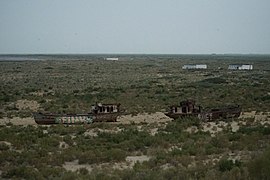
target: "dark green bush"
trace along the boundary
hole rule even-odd
[[[219,84],[223,84],[228,82],[226,80],[222,78],[217,77],[215,78],[209,78],[201,81],[201,83],[206,83]]]
[[[219,169],[221,172],[230,171],[232,169],[234,168],[232,167],[240,167],[242,163],[241,162],[237,160],[234,162],[231,160],[230,160],[223,159],[219,161],[218,165]]]
[[[255,132],[257,132],[263,135],[269,135],[270,133],[270,128],[268,125],[267,127],[262,125],[257,125],[259,126],[246,126],[240,127],[239,132],[243,134],[247,134],[249,135]]]
[[[250,175],[253,179],[270,179],[270,150],[268,149],[260,156],[252,160],[248,163],[248,168]]]
[[[3,174],[2,175],[3,178],[13,178],[18,179],[16,178],[21,179],[40,179],[43,177],[40,174],[35,168],[31,167],[20,166],[18,167],[14,167],[10,169],[6,172]]]
[[[10,149],[9,145],[8,145],[4,143],[0,143],[0,151],[5,151]]]

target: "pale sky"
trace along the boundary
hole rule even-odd
[[[126,53],[154,54],[156,53],[167,54],[204,54],[215,53],[219,54],[228,53],[253,53],[270,54],[270,0],[0,0],[0,54],[31,53],[37,54],[42,53]]]

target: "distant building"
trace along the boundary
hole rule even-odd
[[[184,69],[207,69],[207,65],[205,64],[187,64],[189,65],[185,65],[181,68]]]
[[[252,70],[253,69],[253,65],[247,64],[239,65],[241,64],[231,64],[233,65],[229,65],[228,69],[231,70]]]
[[[116,61],[120,60],[118,59],[120,58],[116,58],[108,57],[110,58],[105,58],[105,60]]]

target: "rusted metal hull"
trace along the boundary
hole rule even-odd
[[[95,122],[114,122],[117,120],[118,114],[119,113],[103,114],[60,114],[42,113],[33,113],[34,118],[36,123],[39,124],[43,125],[58,124],[89,124]]]
[[[118,118],[119,113],[112,113],[108,114],[100,114],[94,115],[93,120],[93,122],[116,122],[117,120],[117,116]]]
[[[170,106],[170,108],[169,112],[165,113],[165,115],[171,118],[176,119],[190,117],[196,117],[203,121],[212,121],[222,119],[238,118],[239,117],[241,113],[241,109],[239,105],[233,106],[229,106],[204,110],[199,106],[195,106],[195,101],[190,100],[180,102],[180,105],[176,106]]]
[[[45,125],[56,124],[56,123],[55,119],[59,116],[55,115],[47,115],[39,113],[33,113],[34,119],[37,124],[41,124]]]
[[[205,121],[211,121],[221,119],[225,119],[238,118],[240,116],[241,112],[241,108],[238,106],[234,106],[236,107],[227,107],[215,109],[212,109],[208,111],[200,113],[198,117],[202,120]]]
[[[33,113],[34,118],[36,123],[39,124],[49,125],[50,124],[85,124],[92,123],[93,117],[91,114],[61,114],[43,113]]]
[[[185,114],[187,113],[174,113],[168,112],[170,113],[165,113],[165,115],[171,118],[176,119],[190,117],[198,117],[199,114],[197,113]]]
[[[33,114],[35,121],[38,124],[89,124],[95,122],[114,122],[116,121],[120,111],[120,104],[105,104],[97,103],[94,105],[92,105],[92,110],[90,113],[84,114],[64,114],[44,113],[39,112],[33,113]]]

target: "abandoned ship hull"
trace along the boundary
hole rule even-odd
[[[37,113],[33,113],[34,118],[36,123],[39,124],[43,125],[58,124],[89,124],[95,122],[101,122],[105,121],[106,122],[115,122],[117,118],[118,114],[119,113],[109,114],[65,114],[53,114]]]
[[[108,114],[102,114],[94,115],[93,120],[93,122],[116,122],[117,120],[117,118],[119,114],[117,113],[112,113]]]
[[[241,112],[241,108],[238,106],[234,106],[236,107],[228,107],[216,109],[212,109],[210,110],[199,114],[199,119],[203,120],[204,121],[211,121],[215,120],[224,119],[238,118],[240,116]]]
[[[92,123],[93,119],[93,115],[89,114],[53,114],[47,113],[49,114],[43,113],[33,113],[34,118],[36,123],[39,124],[47,125],[52,124],[87,124]]]
[[[197,113],[186,114],[184,113],[174,113],[168,112],[170,113],[165,113],[165,115],[176,120],[176,119],[190,117],[199,117],[199,114]]]
[[[120,111],[119,108],[120,104],[105,104],[97,103],[90,108],[92,108],[91,112],[90,112],[86,114],[61,114],[47,113],[37,112],[33,113],[34,118],[36,123],[39,124],[89,124],[95,122],[114,122],[116,121]]]
[[[169,107],[169,110],[165,115],[171,118],[176,119],[190,117],[196,117],[202,121],[212,121],[222,119],[238,118],[239,117],[241,113],[241,109],[239,105],[234,105],[209,109],[208,110],[204,110],[199,106],[196,105],[194,100],[186,100],[180,102],[180,105],[174,105]]]
[[[196,117],[203,121],[212,121],[222,119],[238,118],[240,116],[241,112],[241,111],[230,112],[222,111],[217,112],[213,112],[209,111],[211,112],[204,112],[197,114],[191,114],[169,113],[165,113],[165,115],[169,117],[174,119],[174,120],[183,118],[192,117]]]

